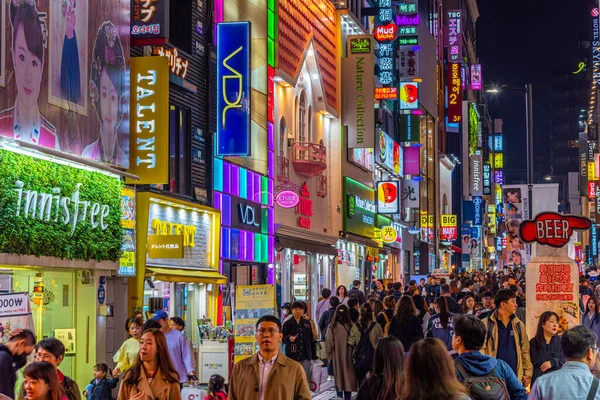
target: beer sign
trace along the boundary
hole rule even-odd
[[[534,220],[525,220],[520,224],[519,233],[522,241],[526,243],[531,243],[535,242],[553,247],[559,248],[565,246],[569,241],[574,230],[588,230],[591,226],[591,222],[589,218],[575,215],[564,215],[553,212],[545,212],[537,215]]]

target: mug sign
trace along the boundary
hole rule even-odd
[[[288,190],[280,193],[276,196],[276,202],[280,207],[285,208],[292,208],[296,206],[298,204],[299,200],[299,195],[296,193]]]
[[[553,212],[545,212],[537,215],[534,220],[526,220],[520,223],[519,233],[523,242],[528,243],[535,242],[553,247],[559,248],[565,246],[569,241],[574,230],[587,230],[591,227],[591,223],[590,219],[580,216],[574,215],[563,215]]]

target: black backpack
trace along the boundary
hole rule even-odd
[[[491,370],[489,374],[481,376],[477,376],[469,374],[458,358],[454,360],[455,367],[462,378],[462,382],[465,387],[469,391],[469,395],[472,400],[510,400],[510,398],[506,384],[504,380],[496,376],[496,372],[495,368]]]
[[[368,329],[363,331],[360,323],[355,323],[361,334],[360,340],[355,348],[354,348],[352,356],[353,362],[355,369],[368,370],[372,369],[374,351],[373,347],[370,341],[370,332],[377,323],[373,322]]]

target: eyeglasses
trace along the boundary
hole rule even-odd
[[[257,335],[263,336],[273,336],[280,332],[279,330],[273,329],[261,329],[257,330]]]
[[[590,349],[595,350],[593,351],[597,354],[600,352],[600,348],[596,347],[593,347]]]

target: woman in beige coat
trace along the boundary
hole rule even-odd
[[[331,323],[326,334],[326,351],[328,360],[333,360],[333,370],[335,377],[335,384],[338,397],[342,397],[346,400],[350,400],[352,392],[357,392],[357,386],[356,378],[352,361],[352,347],[348,344],[348,340],[352,325],[347,306],[342,304],[337,307]]]
[[[179,378],[178,374],[173,366],[168,353],[168,349],[165,336],[159,329],[150,329],[144,332],[140,340],[140,347],[139,356],[131,369],[127,371],[119,391],[118,400],[181,400]]]

